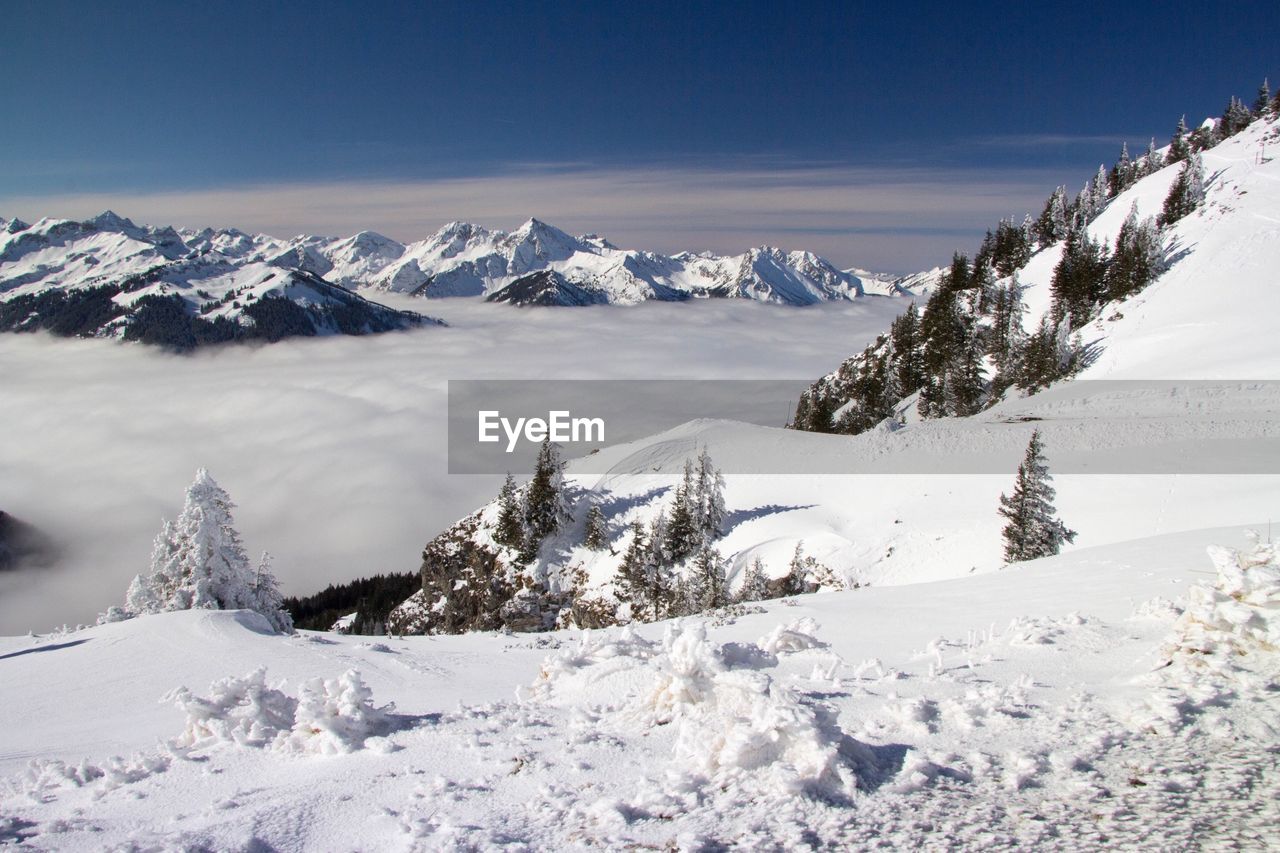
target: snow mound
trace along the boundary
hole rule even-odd
[[[654,780],[642,797],[642,806],[652,806],[669,795],[698,790],[741,791],[779,798],[807,794],[829,797],[850,797],[857,786],[856,775],[841,753],[847,739],[826,707],[808,704],[760,668],[777,662],[771,651],[745,656],[738,644],[718,645],[708,641],[704,622],[669,624],[660,644],[645,640],[628,627],[611,639],[585,631],[578,646],[547,657],[538,683],[519,692],[519,698],[572,709],[595,717],[599,726],[633,734],[675,723],[674,758],[663,780]],[[776,649],[789,649],[785,637],[805,637],[795,644],[808,648],[819,641],[789,625],[768,635]]]
[[[1175,627],[1176,634],[1172,646],[1173,657],[1187,664],[1217,669],[1241,657],[1265,650],[1273,652],[1280,643],[1280,566],[1274,544],[1258,542],[1255,533],[1253,546],[1247,553],[1222,546],[1209,546],[1208,552],[1217,572],[1214,584],[1200,584],[1189,589],[1189,605]]]
[[[791,623],[778,626],[758,641],[757,645],[763,651],[769,654],[796,652],[816,648],[821,648],[827,645],[815,636],[819,628],[818,624],[810,617],[804,617]]]
[[[202,748],[222,743],[289,753],[334,755],[352,752],[364,747],[366,740],[387,730],[392,705],[375,708],[372,703],[372,692],[354,669],[335,679],[314,678],[302,683],[296,699],[283,692],[284,683],[271,687],[266,684],[266,668],[260,668],[246,676],[226,678],[212,683],[209,698],[198,697],[183,686],[165,697],[188,714],[184,731],[169,744],[176,750]]]
[[[1257,712],[1242,724],[1268,734],[1280,729],[1280,714],[1275,707],[1274,690],[1280,674],[1280,565],[1275,544],[1262,542],[1251,531],[1252,547],[1245,551],[1214,545],[1206,549],[1217,571],[1214,580],[1192,586],[1187,593],[1187,603],[1160,651],[1163,662],[1152,677],[1151,692],[1134,712],[1135,725],[1164,735],[1195,727],[1224,736],[1243,723],[1239,719],[1232,721],[1223,709],[1239,701],[1251,705]]]
[[[171,757],[164,755],[135,754],[129,758],[114,756],[101,765],[84,760],[74,764],[58,760],[33,759],[15,783],[9,785],[34,800],[44,802],[49,800],[53,791],[70,788],[91,788],[94,799],[99,799],[118,787],[136,782],[155,774],[165,772],[171,764]]]

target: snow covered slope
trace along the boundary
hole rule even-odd
[[[1280,315],[1280,123],[1274,119],[1254,121],[1247,129],[1201,153],[1206,175],[1204,203],[1195,211],[1163,232],[1170,268],[1138,295],[1103,309],[1101,317],[1082,331],[1083,342],[1098,349],[1098,360],[1082,373],[1083,378],[1249,379],[1280,376],[1280,346],[1276,346],[1270,318]],[[1144,178],[1112,200],[1087,229],[1091,237],[1113,247],[1123,221],[1135,204],[1139,217],[1156,216],[1182,166],[1176,163]],[[1028,307],[1024,325],[1032,331],[1051,305],[1050,280],[1062,253],[1061,243],[1037,253],[1018,275]]]
[[[1280,801],[1273,757],[1280,721],[1266,685],[1280,673],[1273,637],[1276,570],[1218,552],[1210,563],[1206,545],[1245,546],[1239,526],[1189,532],[1076,552],[979,577],[908,587],[872,588],[750,606],[674,625],[526,637],[495,635],[366,639],[313,633],[271,637],[252,613],[195,611],[156,615],[65,634],[0,639],[0,777],[0,839],[43,849],[474,849],[867,847],[981,849],[1265,847]],[[1241,594],[1233,609],[1213,602],[1214,595]]]
[[[263,258],[262,241],[236,232],[203,232],[189,244],[172,228],[144,228],[108,212],[85,222],[45,219],[29,227],[8,226],[0,236],[0,330],[44,329],[62,335],[120,337],[185,349],[201,344],[248,339],[271,341],[298,335],[365,334],[403,329],[436,322],[412,312],[396,310],[371,301],[320,277],[329,267],[316,253],[295,252],[288,263]]]

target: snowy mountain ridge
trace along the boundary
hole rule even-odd
[[[170,282],[210,291],[208,268],[249,279],[263,266],[305,273],[352,291],[405,293],[424,297],[491,296],[500,301],[528,304],[505,289],[530,274],[550,272],[572,289],[588,295],[561,300],[544,294],[537,304],[636,303],[650,299],[677,300],[695,297],[740,298],[793,305],[908,292],[889,277],[841,270],[813,253],[760,247],[737,256],[722,257],[707,253],[669,255],[619,248],[597,235],[575,237],[534,218],[511,233],[453,221],[426,239],[406,245],[369,230],[342,239],[305,235],[285,240],[232,228],[193,230],[141,226],[110,211],[81,222],[45,218],[32,225],[5,219],[0,234],[0,299],[50,290],[85,288],[152,273],[157,267],[185,262],[168,277]]]

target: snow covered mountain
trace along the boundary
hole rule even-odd
[[[735,257],[683,253],[674,257],[618,248],[594,234],[576,238],[533,218],[511,234],[455,221],[423,241],[406,245],[370,231],[339,239],[304,235],[287,241],[232,229],[190,231],[139,226],[109,211],[84,222],[44,219],[32,225],[0,219],[0,300],[4,302],[0,329],[43,327],[62,332],[69,323],[35,298],[80,302],[74,292],[92,291],[95,302],[89,311],[76,306],[72,334],[122,334],[125,328],[139,324],[134,307],[140,298],[177,295],[196,330],[183,338],[221,340],[231,327],[214,334],[202,325],[221,318],[238,324],[240,336],[273,338],[253,331],[262,319],[232,303],[249,303],[266,295],[287,298],[309,316],[293,324],[307,334],[375,332],[421,324],[423,319],[376,305],[377,293],[392,292],[429,297],[480,296],[515,305],[635,304],[649,299],[677,301],[693,297],[739,298],[793,305],[909,292],[888,277],[841,271],[817,255],[763,247]],[[362,290],[367,300],[351,295]]]
[[[427,240],[406,246],[402,256],[365,282],[369,287],[433,296],[496,294],[534,272],[554,271],[558,281],[573,287],[558,304],[584,304],[580,292],[591,294],[589,301],[632,304],[649,299],[675,300],[693,297],[727,297],[799,305],[823,301],[852,299],[867,294],[889,295],[906,292],[886,278],[857,275],[839,270],[823,259],[808,252],[789,252],[765,246],[734,257],[684,253],[671,257],[649,252],[620,249],[595,234],[577,238],[536,219],[531,219],[514,232],[491,231],[466,223],[451,223]],[[553,304],[554,298],[540,291],[537,304]],[[525,304],[509,291],[498,300]]]
[[[1280,268],[1280,166],[1262,152],[1280,138],[1280,124],[1265,119],[1202,153],[1207,175],[1205,199],[1199,210],[1165,229],[1170,265],[1146,289],[1104,306],[1081,333],[1092,358],[1082,377],[1096,379],[1226,380],[1227,385],[1050,390],[1028,397],[1012,392],[989,408],[954,424],[948,418],[922,421],[914,410],[918,394],[901,401],[892,428],[868,431],[851,440],[720,422],[698,422],[635,444],[609,449],[569,467],[566,494],[571,510],[561,533],[544,543],[535,559],[500,544],[502,505],[496,500],[459,521],[428,544],[423,563],[424,592],[403,606],[393,621],[404,632],[510,627],[522,629],[628,618],[623,559],[637,537],[631,528],[658,529],[672,511],[680,467],[703,447],[738,472],[814,474],[843,471],[871,474],[947,472],[962,463],[982,471],[1013,471],[1034,427],[1058,459],[1083,471],[1117,464],[1167,472],[1189,451],[1206,459],[1218,448],[1275,440],[1276,385],[1252,386],[1242,380],[1280,378],[1280,354],[1268,329],[1280,306],[1274,271]],[[924,579],[923,565],[994,569],[1000,564],[998,520],[993,508],[1005,479],[971,477],[951,488],[966,495],[978,514],[957,524],[928,523],[935,536],[920,538],[913,530],[914,481],[887,475],[877,491],[894,518],[886,519],[868,507],[851,516],[821,478],[785,488],[775,480],[731,506],[744,518],[716,544],[726,560],[729,588],[741,588],[751,564],[760,557],[770,580],[779,583],[801,538],[821,562],[843,568],[833,576],[833,588]],[[1113,243],[1132,209],[1138,217],[1156,214],[1183,165],[1174,164],[1149,175],[1118,195],[1087,227],[1093,240]],[[1051,311],[1051,276],[1064,250],[1060,242],[1035,254],[1011,275],[1025,288],[1027,334]],[[834,394],[854,385],[865,356],[818,382]],[[607,535],[604,549],[585,548],[587,512],[600,507]],[[913,278],[913,283],[933,292],[944,275],[936,269]],[[1088,528],[1088,542],[1116,535],[1102,518]],[[1125,522],[1142,525],[1143,508],[1126,497]],[[774,503],[766,519],[755,520],[752,508]],[[1221,402],[1209,423],[1201,416],[1212,399]],[[931,542],[945,538],[947,561]],[[455,606],[468,615],[449,623]],[[1164,398],[1172,392],[1179,402],[1171,409]]]
[[[1280,311],[1280,295],[1275,270],[1280,268],[1280,164],[1274,154],[1280,131],[1276,116],[1263,117],[1195,155],[1203,172],[1203,197],[1189,214],[1157,226],[1167,198],[1186,172],[1185,160],[1151,170],[1142,165],[1142,176],[1101,204],[1078,230],[1079,240],[1059,239],[1036,247],[1029,242],[1025,260],[1002,275],[983,274],[964,259],[953,270],[925,272],[902,283],[934,296],[913,321],[895,325],[892,332],[814,383],[801,400],[796,419],[799,428],[851,432],[917,420],[929,404],[928,417],[970,413],[992,402],[1062,379],[1176,379],[1272,377],[1278,366],[1268,319]],[[1121,240],[1149,234],[1151,277],[1136,288],[1117,291],[1115,279]],[[1087,308],[1066,308],[1073,272],[1091,254],[1094,272],[1084,278]],[[958,275],[968,277],[939,294],[939,286]],[[1047,341],[1049,369],[1036,354]],[[1106,178],[1105,172],[1087,186],[1085,194]],[[1002,299],[1013,300],[1008,311],[1000,307]],[[1154,152],[1163,162],[1169,148]]]
[[[324,259],[299,247],[287,261],[265,256],[264,240],[233,231],[205,232],[185,238],[172,228],[141,227],[109,211],[84,222],[44,219],[32,225],[10,220],[0,232],[0,330],[17,331],[43,329],[62,335],[120,337],[187,350],[200,344],[239,340],[272,341],[294,336],[379,333],[439,322],[414,313],[390,309],[322,278],[319,271],[332,268]]]

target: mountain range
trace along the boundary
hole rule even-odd
[[[908,286],[890,277],[838,268],[814,253],[759,247],[737,256],[685,253],[669,256],[646,251],[620,249],[598,235],[575,237],[534,218],[511,233],[452,221],[425,240],[406,245],[369,230],[342,239],[304,235],[286,240],[230,228],[197,230],[143,226],[109,211],[84,221],[45,218],[33,224],[0,218],[0,330],[46,329],[62,335],[119,336],[182,348],[242,338],[273,340],[294,335],[366,334],[438,322],[379,304],[378,296],[391,293],[425,297],[477,297],[517,305],[635,304],[649,300],[676,301],[694,298],[735,298],[790,305],[912,293]]]

